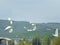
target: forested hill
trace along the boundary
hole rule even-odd
[[[24,38],[22,37],[30,38],[34,37],[36,35],[40,35],[40,37],[48,36],[54,34],[57,27],[59,30],[59,34],[60,32],[60,23],[36,23],[36,27],[37,27],[36,31],[28,32],[26,28],[25,30],[24,27],[27,27],[28,29],[33,27],[29,22],[23,21],[13,21],[13,24],[11,25],[13,28],[13,32],[11,33],[7,32],[10,30],[5,31],[4,29],[11,24],[9,22],[8,20],[0,20],[0,37],[5,37],[14,38],[18,37],[16,38]]]

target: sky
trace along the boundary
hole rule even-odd
[[[6,19],[9,18],[9,17],[16,21],[29,21],[39,23],[43,23],[52,22],[56,22],[60,23],[60,0],[0,0],[0,19],[8,20]]]

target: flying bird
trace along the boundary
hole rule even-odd
[[[13,22],[11,18],[8,18],[8,21],[10,21],[10,24],[13,24]]]
[[[10,28],[9,33],[12,33],[13,31],[13,29],[11,29]]]
[[[7,30],[9,29],[12,28],[12,26],[8,26],[4,29]]]
[[[55,34],[53,34],[54,37],[58,37],[58,28],[56,28]]]
[[[34,31],[31,29],[27,29],[28,32]]]
[[[33,26],[36,25],[32,23],[31,25]]]
[[[12,26],[7,26],[5,29],[5,30],[9,30],[9,33],[12,33],[13,31],[13,27]],[[14,24],[13,23],[12,19],[10,18],[8,18],[8,20],[10,23],[10,25]]]
[[[12,33],[13,31],[13,30],[12,26],[8,26],[4,29],[7,30],[9,30],[9,33]]]
[[[36,26],[34,26],[33,31],[37,30],[36,29]]]
[[[26,28],[28,32],[35,31],[36,29],[36,24],[32,24],[30,25],[35,26],[31,29],[27,29],[27,27],[24,27],[25,30]]]

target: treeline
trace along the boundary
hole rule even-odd
[[[17,45],[60,45],[60,35],[59,37],[55,37],[51,39],[51,38],[47,36],[42,39],[41,40],[39,36],[37,36],[33,38],[32,41],[30,41],[24,38],[24,39],[19,41]]]
[[[39,36],[35,36],[32,40],[29,40],[25,38],[22,39],[24,40],[19,40],[17,44],[16,45],[55,45],[60,45],[60,36],[51,38],[52,37],[47,36],[41,39]],[[14,41],[9,41],[10,45],[14,45],[16,44],[14,44]]]

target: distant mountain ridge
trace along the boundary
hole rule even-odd
[[[8,20],[0,20],[0,37],[4,37],[15,38],[21,38],[26,37],[27,38],[31,38],[38,34],[39,36],[40,34],[40,37],[48,36],[53,34],[54,33],[56,28],[58,28],[59,29],[59,33],[60,35],[60,23],[36,23],[36,27],[37,27],[36,31],[32,32],[29,32],[25,29],[24,28],[25,25],[27,28],[32,28],[32,26],[29,22],[23,21],[13,21],[13,24],[12,25],[14,30],[13,33],[9,33],[9,32],[4,30],[6,26],[9,26],[10,24]]]

